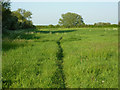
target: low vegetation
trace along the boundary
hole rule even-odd
[[[14,31],[10,32],[8,31],[6,32],[8,33],[3,35],[3,47],[2,68],[3,84],[3,88],[58,88],[117,88],[118,86],[118,33],[117,28],[62,28],[53,28],[51,29],[31,29]]]
[[[69,12],[61,15],[61,19],[59,19],[59,25],[53,25],[51,24],[47,26],[37,25],[39,26],[34,26],[32,22],[31,17],[32,13],[24,9],[19,8],[19,9],[15,11],[11,11],[10,4],[9,0],[1,0],[0,4],[2,4],[2,19],[0,16],[0,20],[2,20],[2,33],[3,31],[2,38],[2,78],[0,77],[0,84],[2,79],[2,87],[5,88],[118,88],[118,28],[117,30],[118,25],[109,23],[101,22],[96,23],[93,25],[89,25],[85,24],[83,19],[81,15],[74,13]],[[0,75],[1,76],[1,72]]]

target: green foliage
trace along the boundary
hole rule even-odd
[[[8,0],[6,1],[5,0],[1,1],[2,3],[2,23],[3,33],[4,33],[6,29],[11,30],[22,29],[29,28],[33,28],[34,27],[32,21],[30,20],[31,18],[32,13],[29,11],[27,11],[23,9],[18,9],[17,11],[13,11],[13,13],[10,9],[10,1]]]
[[[30,20],[31,18],[32,13],[29,11],[27,11],[23,9],[19,8],[17,11],[13,11],[13,15],[17,16],[18,20],[22,22],[27,21],[25,20]]]
[[[0,0],[0,28],[2,28],[2,5]]]
[[[113,88],[117,88],[118,83],[115,82],[118,82],[118,76],[117,78],[118,72],[118,38],[117,34],[118,34],[117,28],[80,28],[82,29],[78,29],[76,32],[72,32],[71,34],[66,33],[63,37],[62,41],[62,47],[64,51],[63,56],[64,54],[64,60],[63,58],[64,64],[64,70],[66,78],[67,87],[72,88]]]
[[[53,24],[46,26],[48,25],[36,25],[36,28],[40,29],[43,28],[62,28],[62,26],[58,25],[51,25]]]
[[[110,26],[112,24],[110,23],[99,22],[94,24],[96,26]]]
[[[59,24],[64,26],[67,27],[75,27],[80,26],[84,24],[83,19],[81,16],[75,13],[71,13],[69,12],[65,14],[62,14],[62,18],[59,19]]]
[[[10,0],[1,0],[0,3],[2,4],[3,8],[8,9],[10,9]]]
[[[52,28],[55,26],[51,24],[47,27]]]
[[[25,11],[27,10],[21,9],[20,8],[16,11],[14,11],[13,10],[12,15],[18,18],[18,23],[17,21],[19,28],[23,29],[28,28],[33,28],[34,27],[32,21],[30,20],[31,18],[32,13],[29,11]]]
[[[114,27],[112,28],[116,27],[117,29],[118,25],[116,24],[104,25],[89,25],[86,24],[86,25],[79,26],[82,27],[88,28],[86,27],[91,28],[98,28],[96,27],[101,28],[105,28]]]
[[[10,4],[9,0],[6,1],[4,0],[2,2],[1,0],[2,6],[2,26],[3,30],[10,27],[10,20],[8,19],[11,19],[11,13],[10,8]]]
[[[118,33],[117,28],[112,28],[108,27],[110,28],[66,28],[38,29],[34,29],[11,31],[7,31],[7,35],[3,34],[3,43],[2,64],[3,87],[4,88],[64,88],[62,87],[71,88],[118,88]]]
[[[78,29],[79,28],[111,28],[109,27],[113,28],[116,27],[114,28],[118,28],[118,25],[117,24],[105,25],[89,25],[85,24],[87,25],[84,24],[80,26],[77,26]],[[36,25],[35,27],[39,29],[48,28],[52,29],[50,28],[57,28],[55,29],[60,28],[65,28],[65,26],[55,25]],[[74,28],[76,28],[77,27],[73,27]]]

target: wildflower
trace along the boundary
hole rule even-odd
[[[104,83],[104,81],[101,82]]]

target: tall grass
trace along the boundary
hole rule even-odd
[[[118,86],[118,33],[117,29],[113,28],[61,28],[54,29],[56,28],[52,29],[35,29],[9,32],[5,35],[3,35],[3,49],[2,58],[3,88],[65,88],[63,87],[70,88],[117,88]]]

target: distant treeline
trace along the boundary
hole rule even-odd
[[[6,30],[15,30],[20,29],[33,28],[34,26],[31,20],[31,16],[33,14],[29,11],[23,10],[25,9],[20,9],[20,8],[16,11],[11,11],[10,7],[11,7],[9,0],[5,1],[6,0],[4,0],[0,1],[0,2],[2,6],[2,28],[3,32]]]
[[[14,30],[21,29],[36,28],[74,28],[89,27],[118,27],[118,25],[117,24],[113,24],[101,22],[96,23],[93,25],[89,25],[85,24],[83,19],[81,15],[74,13],[69,12],[61,15],[61,17],[58,22],[58,25],[46,25],[48,26],[44,25],[40,25],[34,26],[31,19],[32,17],[31,18],[32,13],[29,11],[19,8],[19,9],[15,11],[11,11],[11,4],[9,0],[2,0],[3,1],[0,1],[1,6],[2,4],[2,28],[3,32],[7,30]]]
[[[99,27],[118,27],[118,25],[116,24],[104,25],[106,24],[102,25],[97,25],[99,24],[95,25],[97,24],[91,25],[86,25],[88,24],[79,26],[69,27],[72,28],[82,28],[89,27],[87,28],[92,27],[90,28]],[[65,26],[55,25],[36,25],[36,28],[69,28]]]

